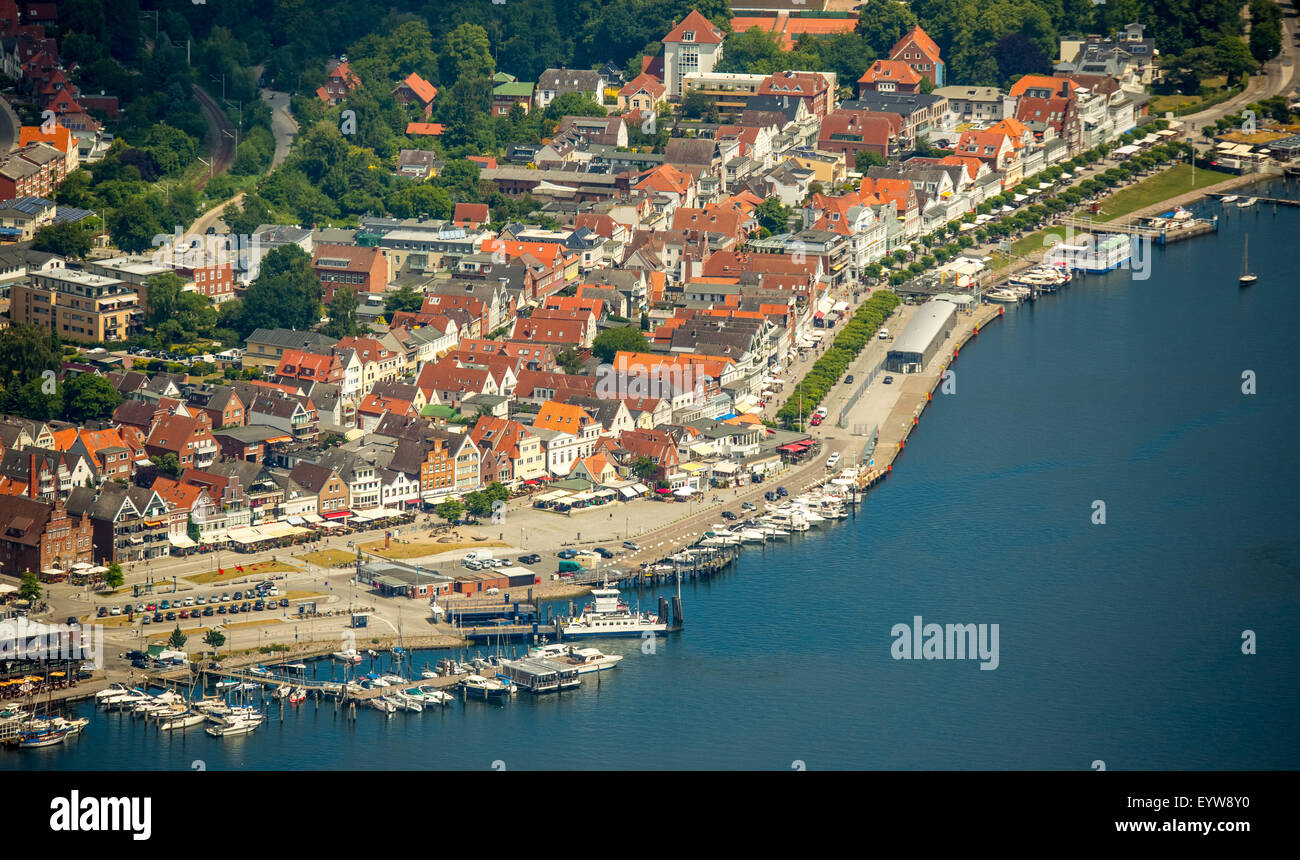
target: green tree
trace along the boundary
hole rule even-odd
[[[495,70],[491,52],[491,45],[486,31],[479,25],[467,22],[461,24],[447,34],[441,59],[443,66],[443,79],[452,82],[468,78],[491,78]]]
[[[146,280],[147,312],[146,321],[152,325],[157,325],[166,320],[173,318],[177,310],[177,301],[185,286],[185,282],[179,275],[169,271],[152,276]]]
[[[597,335],[593,343],[592,353],[603,362],[611,362],[618,351],[645,352],[650,348],[645,335],[638,329],[627,325],[606,330]]]
[[[581,356],[574,347],[568,347],[556,356],[556,361],[566,374],[577,374],[581,372],[583,368],[584,362]]]
[[[18,595],[20,599],[32,602],[40,599],[43,592],[36,573],[29,571],[24,571],[22,575]]]
[[[461,501],[452,499],[439,504],[435,509],[435,514],[449,524],[457,523],[463,516],[465,512],[465,508]]]
[[[81,424],[93,420],[107,420],[123,399],[107,378],[93,373],[82,373],[69,377],[63,384],[63,415],[64,419],[75,424]]]
[[[242,338],[259,328],[286,328],[298,330],[308,330],[318,323],[322,312],[321,298],[323,290],[318,274],[311,268],[311,257],[294,244],[272,249],[262,260],[258,275],[249,286],[241,306],[236,328]]]
[[[173,650],[182,650],[187,642],[188,638],[182,631],[178,623],[168,638],[168,643]]]
[[[1245,41],[1238,37],[1224,34],[1214,46],[1214,52],[1219,70],[1226,75],[1229,85],[1236,83],[1241,77],[1250,74],[1259,66]]]
[[[121,207],[112,211],[109,221],[109,233],[114,245],[120,249],[129,253],[139,253],[154,246],[153,241],[155,236],[164,234],[168,231],[160,217],[160,208],[153,198],[140,197],[131,200]]]
[[[770,197],[765,199],[755,209],[755,216],[759,224],[773,233],[783,233],[789,231],[789,218],[793,213],[793,209],[781,203],[780,198]]]
[[[887,56],[897,41],[917,24],[917,19],[909,7],[894,0],[870,0],[865,4],[858,7],[859,16],[856,32],[863,37],[871,49],[879,56]]]
[[[219,648],[225,645],[226,641],[226,637],[219,630],[211,629],[206,633],[203,642],[212,649],[215,654]]]
[[[858,172],[865,173],[868,168],[874,166],[884,166],[888,164],[887,159],[874,151],[864,149],[858,150],[855,154],[855,166]]]
[[[492,500],[484,493],[480,491],[472,491],[464,496],[464,509],[469,516],[477,520],[490,515],[492,510]]]
[[[107,567],[104,579],[105,584],[112,589],[120,588],[124,582],[124,574],[120,563],[116,561],[111,561]]]
[[[358,334],[361,330],[357,317],[357,310],[359,306],[359,297],[354,287],[347,285],[336,288],[328,303],[326,311],[329,321],[323,330],[332,337],[339,338]]]
[[[418,312],[423,306],[424,296],[422,292],[416,290],[409,284],[404,284],[396,290],[389,292],[385,298],[385,310],[387,315],[391,317],[395,312]]]
[[[658,473],[659,467],[653,460],[643,454],[634,459],[630,466],[631,472],[642,481],[649,481]]]
[[[81,223],[69,222],[62,222],[48,225],[39,229],[34,236],[32,244],[33,250],[56,254],[68,258],[78,260],[85,258],[93,247],[93,236]]]
[[[182,471],[180,465],[177,455],[173,453],[167,453],[160,456],[157,455],[150,457],[150,461],[160,472],[174,478],[179,477]]]

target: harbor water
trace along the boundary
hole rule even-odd
[[[888,480],[871,493],[855,517],[765,548],[747,547],[730,572],[683,588],[686,629],[648,646],[638,639],[588,642],[625,658],[615,671],[586,676],[577,691],[497,705],[471,701],[417,714],[360,710],[354,723],[327,702],[271,710],[266,723],[251,735],[217,740],[198,731],[159,733],[152,724],[79,706],[93,720],[82,736],[58,747],[0,754],[3,769],[251,769],[731,769],[1091,769],[1243,769],[1300,767],[1300,535],[1298,531],[1300,392],[1292,373],[1300,281],[1295,272],[1300,210],[1260,206],[1228,212],[1216,234],[1155,250],[1148,280],[1123,270],[1084,278],[1032,305],[1013,307],[961,352],[952,395],[937,394]],[[978,659],[893,659],[891,630],[920,616],[925,623],[999,625],[997,667],[982,670]],[[1237,287],[1245,230],[1257,286]],[[626,596],[653,611],[659,591]],[[417,671],[443,654],[416,653]],[[1256,653],[1243,654],[1243,636],[1252,637]]]

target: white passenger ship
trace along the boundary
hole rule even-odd
[[[566,623],[561,622],[561,633],[566,638],[612,636],[639,636],[645,633],[667,632],[668,625],[656,616],[648,613],[632,611],[622,599],[619,590],[611,588],[598,588],[591,591],[594,602],[585,606],[579,617]]]

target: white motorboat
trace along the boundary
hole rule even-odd
[[[159,722],[159,729],[165,731],[186,729],[203,723],[208,719],[208,715],[190,709],[180,714]]]
[[[488,678],[472,673],[462,680],[460,685],[467,697],[490,700],[507,698],[515,693],[515,685],[504,679]]]
[[[80,733],[91,721],[87,718],[81,718],[69,719],[57,716],[50,719],[50,724],[53,729],[57,731],[65,731],[70,735],[74,735]]]
[[[370,705],[377,710],[389,714],[394,713],[397,709],[397,705],[387,700],[383,697],[376,697],[369,700]]]
[[[207,717],[215,724],[206,730],[207,734],[216,737],[232,736],[250,733],[263,723],[264,717],[261,713],[251,708],[231,708],[229,714]]]
[[[986,300],[999,303],[1017,303],[1021,301],[1020,295],[1010,290],[1002,289],[996,289],[985,292],[983,295]]]
[[[292,691],[288,697],[288,702],[293,705],[300,704],[306,700],[307,696],[307,690],[303,687],[297,687]]]
[[[408,683],[408,679],[402,677],[394,674],[387,674],[379,676],[379,680],[383,681],[392,686],[399,686]]]
[[[1225,196],[1221,198],[1221,203],[1226,204],[1233,203],[1239,200],[1239,195],[1231,194]]]
[[[274,690],[272,694],[275,699],[286,699],[292,692],[292,688],[287,685],[281,685]]]
[[[648,613],[632,611],[622,599],[619,590],[611,588],[599,588],[592,591],[593,603],[586,605],[578,618],[559,623],[562,635],[568,638],[602,636],[640,636],[645,633],[662,632],[667,631],[667,624],[657,617]]]
[[[99,691],[94,694],[95,704],[105,704],[111,699],[131,693],[132,689],[121,683],[114,682],[108,688]]]
[[[342,662],[356,664],[362,662],[363,658],[356,649],[344,649],[346,650],[331,653],[331,657],[335,660]]]
[[[1237,208],[1248,208],[1255,205],[1258,202],[1258,198],[1254,197],[1249,197],[1242,200],[1237,203]]]
[[[422,712],[423,708],[422,697],[420,698],[408,695],[401,691],[398,691],[385,697],[400,709],[415,712]]]
[[[623,655],[608,655],[595,648],[576,648],[571,645],[565,645],[556,643],[531,649],[528,653],[528,657],[544,657],[575,666],[580,675],[612,669],[623,659]]]
[[[138,688],[132,688],[116,691],[111,695],[98,700],[98,704],[107,710],[115,710],[128,709],[137,704],[148,701],[151,697],[143,690]]]
[[[416,688],[423,697],[426,703],[446,706],[455,700],[454,696],[432,685],[421,685]],[[409,689],[407,693],[413,693]]]

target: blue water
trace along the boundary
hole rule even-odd
[[[1245,211],[1232,210],[1218,234],[1156,250],[1150,280],[1134,280],[1124,271],[1086,278],[1032,306],[1011,309],[961,353],[955,395],[936,396],[889,480],[871,494],[858,517],[766,551],[748,549],[732,573],[684,589],[687,627],[646,655],[629,639],[595,644],[627,656],[618,669],[572,693],[497,706],[471,702],[417,715],[363,710],[351,725],[326,706],[303,705],[242,738],[216,740],[194,730],[166,735],[129,718],[97,714],[84,736],[64,747],[0,755],[0,768],[187,769],[200,760],[207,769],[552,768],[805,768],[1088,769],[1100,758],[1108,769],[1300,768],[1300,542],[1297,538],[1300,402],[1292,372],[1299,280],[1294,273],[1300,209]],[[892,660],[890,629],[919,615],[929,622],[999,624],[999,667],[982,672],[975,661]],[[1238,289],[1243,229],[1248,229],[1256,288]],[[1242,654],[1242,631],[1255,631],[1258,654]],[[1244,370],[1256,372],[1258,394],[1241,393]],[[1092,524],[1094,499],[1106,503],[1106,524]]]

